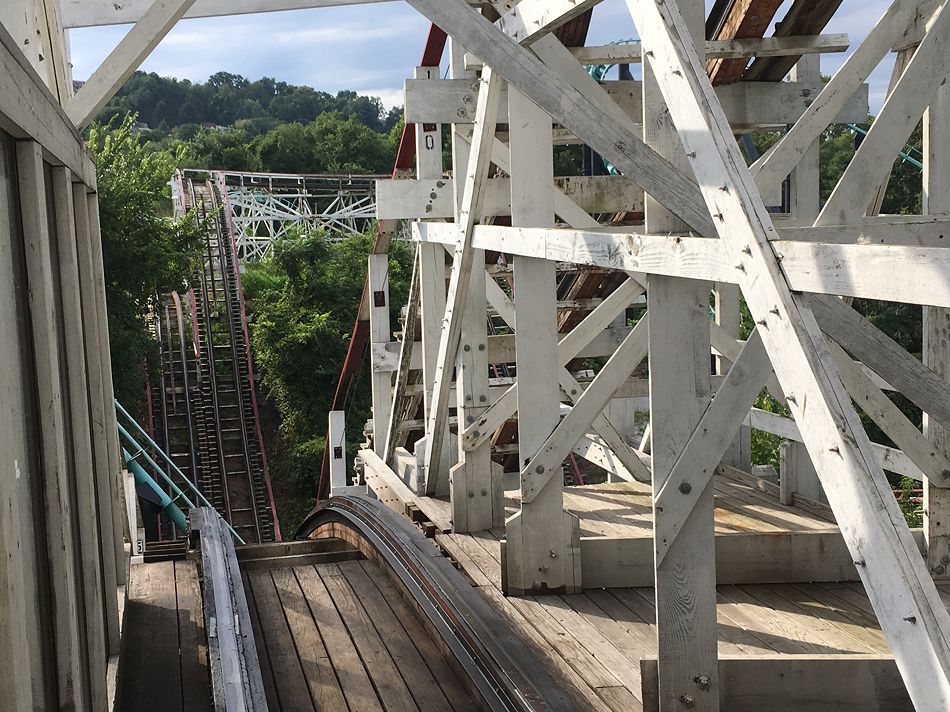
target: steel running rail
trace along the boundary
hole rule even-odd
[[[576,710],[578,702],[570,698],[540,660],[504,624],[488,602],[410,522],[369,496],[336,496],[324,502],[304,520],[297,532],[297,539],[340,538],[355,546],[365,555],[379,564],[385,564],[410,596],[422,619],[443,642],[458,663],[459,671],[471,684],[472,689],[492,712],[531,712]]]

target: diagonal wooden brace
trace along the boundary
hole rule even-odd
[[[757,328],[752,334],[733,363],[715,396],[706,409],[668,477],[655,496],[655,507],[666,515],[655,519],[656,564],[660,564],[679,533],[680,527],[695,506],[765,383],[772,374],[772,366]]]

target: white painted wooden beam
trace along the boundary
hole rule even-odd
[[[890,170],[900,151],[916,126],[937,90],[950,76],[950,12],[945,1],[930,29],[893,88],[874,122],[825,205],[816,223],[820,225],[849,223],[862,216]]]
[[[729,370],[721,387],[703,413],[667,478],[659,487],[654,497],[656,506],[666,515],[657,519],[655,528],[657,565],[662,562],[709,482],[719,463],[772,371],[771,362],[756,328]]]
[[[620,387],[646,355],[648,335],[647,320],[642,319],[610,358],[575,404],[571,411],[545,440],[541,448],[522,469],[522,500],[530,502],[538,495],[550,478],[562,475],[561,463],[580,438],[586,433],[597,415],[602,413],[608,401]]]
[[[376,180],[377,219],[453,219],[455,210],[453,197],[455,188],[454,178],[439,178],[420,180]],[[643,191],[632,179],[622,176],[573,176],[556,178],[553,185],[587,213],[640,212],[643,208]],[[507,216],[511,214],[511,191],[509,178],[488,178],[480,216]]]
[[[878,64],[915,15],[920,0],[895,0],[865,39],[847,59],[818,95],[811,107],[788,133],[751,167],[752,173],[761,192],[767,193],[782,182],[791,172],[813,143],[817,139]]]
[[[741,283],[745,278],[737,266],[741,262],[731,260],[715,239],[660,235],[644,235],[630,228],[588,230],[517,228],[482,224],[476,228],[473,243],[477,248],[622,271],[664,275],[727,283]],[[775,252],[781,259],[780,269],[792,290],[796,291],[950,307],[950,249],[896,245],[840,244],[782,241],[773,243]],[[413,223],[413,240],[449,243],[453,240],[453,227],[434,223]],[[776,239],[779,233],[773,227],[770,235]]]
[[[140,21],[148,10],[152,0],[62,0],[62,10],[63,24],[67,29],[74,28],[121,24],[131,24]],[[196,0],[195,5],[184,17],[189,18],[211,17],[258,13],[385,2],[393,0]]]
[[[793,295],[769,242],[773,226],[690,39],[683,18],[673,3],[654,4],[652,0],[627,0],[642,29],[651,33],[658,80],[711,213],[715,213],[722,246],[744,275],[741,285],[752,315],[762,329],[762,337],[825,488],[829,500],[916,707],[920,710],[938,710],[950,706],[950,619],[922,561],[890,485],[876,461],[872,447],[837,373],[820,331],[805,303]]]
[[[456,244],[452,271],[446,298],[446,309],[436,365],[431,411],[427,416],[424,482],[427,494],[431,496],[435,491],[442,448],[451,378],[462,327],[462,317],[474,264],[474,249],[472,243],[475,224],[480,208],[484,186],[490,165],[491,148],[495,129],[495,118],[500,100],[501,78],[490,69],[486,69],[481,76],[482,88],[479,93],[476,125],[462,199],[456,224]]]
[[[638,136],[615,118],[609,109],[591,103],[575,88],[564,83],[556,72],[550,69],[529,50],[516,44],[500,30],[467,6],[463,0],[406,0],[416,9],[440,27],[450,28],[450,34],[469,50],[478,56],[559,123],[583,138],[588,145],[616,166],[621,173],[634,176],[642,187],[674,210],[689,224],[701,234],[715,234],[715,229],[704,206],[696,184],[688,180],[667,161],[645,146]]]
[[[798,81],[794,82],[744,82],[717,86],[715,90],[733,127],[745,129],[785,126],[796,122],[807,113],[824,86],[820,81]],[[469,124],[474,120],[474,92],[470,81],[446,79],[442,80],[405,80],[406,121],[416,123],[444,123]],[[640,80],[609,80],[601,83],[594,81],[572,57],[568,49],[562,47],[571,68],[587,77],[587,82],[601,87],[600,93],[605,94],[616,104],[629,128],[639,136],[642,107]],[[846,100],[828,123],[862,123],[866,121],[869,109],[867,84],[862,84]],[[540,49],[545,43],[560,44],[552,35],[533,46],[533,50],[551,68],[559,72],[564,82],[566,68],[553,66]],[[507,113],[503,108],[499,116],[499,123],[507,123]],[[603,102],[605,108],[611,104]],[[576,89],[584,91],[575,84]]]
[[[66,111],[75,126],[80,129],[87,127],[99,112],[129,78],[196,0],[153,0],[151,6],[82,87],[65,105]]]

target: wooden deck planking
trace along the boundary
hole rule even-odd
[[[123,647],[118,681],[119,709],[130,712],[204,712],[211,709],[211,696],[201,595],[195,562],[191,561],[167,561],[131,566],[122,643]]]
[[[648,485],[635,482],[622,482],[570,487],[564,489],[565,509],[579,517],[581,536],[640,537],[652,537],[652,495]],[[827,531],[834,528],[833,524],[823,518],[799,508],[783,505],[774,497],[747,484],[728,477],[718,476],[714,479],[717,535],[744,532]],[[506,504],[509,514],[518,510],[518,491],[509,491],[506,495]]]
[[[313,705],[317,710],[345,708],[346,703],[338,682],[328,653],[308,607],[307,601],[293,570],[288,568],[274,568],[271,573],[298,656],[302,671],[308,687]]]
[[[250,602],[255,638],[262,664],[269,707],[276,712],[338,710],[359,710],[363,712],[436,712],[479,709],[477,704],[424,630],[399,592],[376,565],[366,561],[347,561],[336,563],[259,569],[243,572]]]
[[[254,602],[248,604],[256,607],[262,638],[255,641],[259,650],[265,648],[274,677],[274,686],[279,710],[298,710],[302,712],[314,709],[308,686],[294,642],[293,636],[283,609],[270,570],[244,572],[245,580],[249,582]]]
[[[416,614],[378,566],[370,562],[361,561],[360,566],[385,599],[399,623],[415,647],[448,701],[452,709],[461,712],[467,712],[478,706],[446,659],[429,635],[418,635],[418,619]]]
[[[242,572],[246,598],[248,603],[252,629],[259,659],[267,704],[269,709],[274,710],[280,709],[276,688],[276,681],[267,648],[264,642],[264,633],[260,621],[254,596],[246,573]]]

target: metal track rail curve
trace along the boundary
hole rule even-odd
[[[442,646],[473,693],[493,712],[558,712],[578,709],[578,701],[572,698],[535,652],[514,634],[490,604],[433,544],[407,520],[369,496],[345,496],[327,500],[310,513],[297,531],[297,538],[337,538],[347,541],[380,566],[400,585],[431,634]]]

